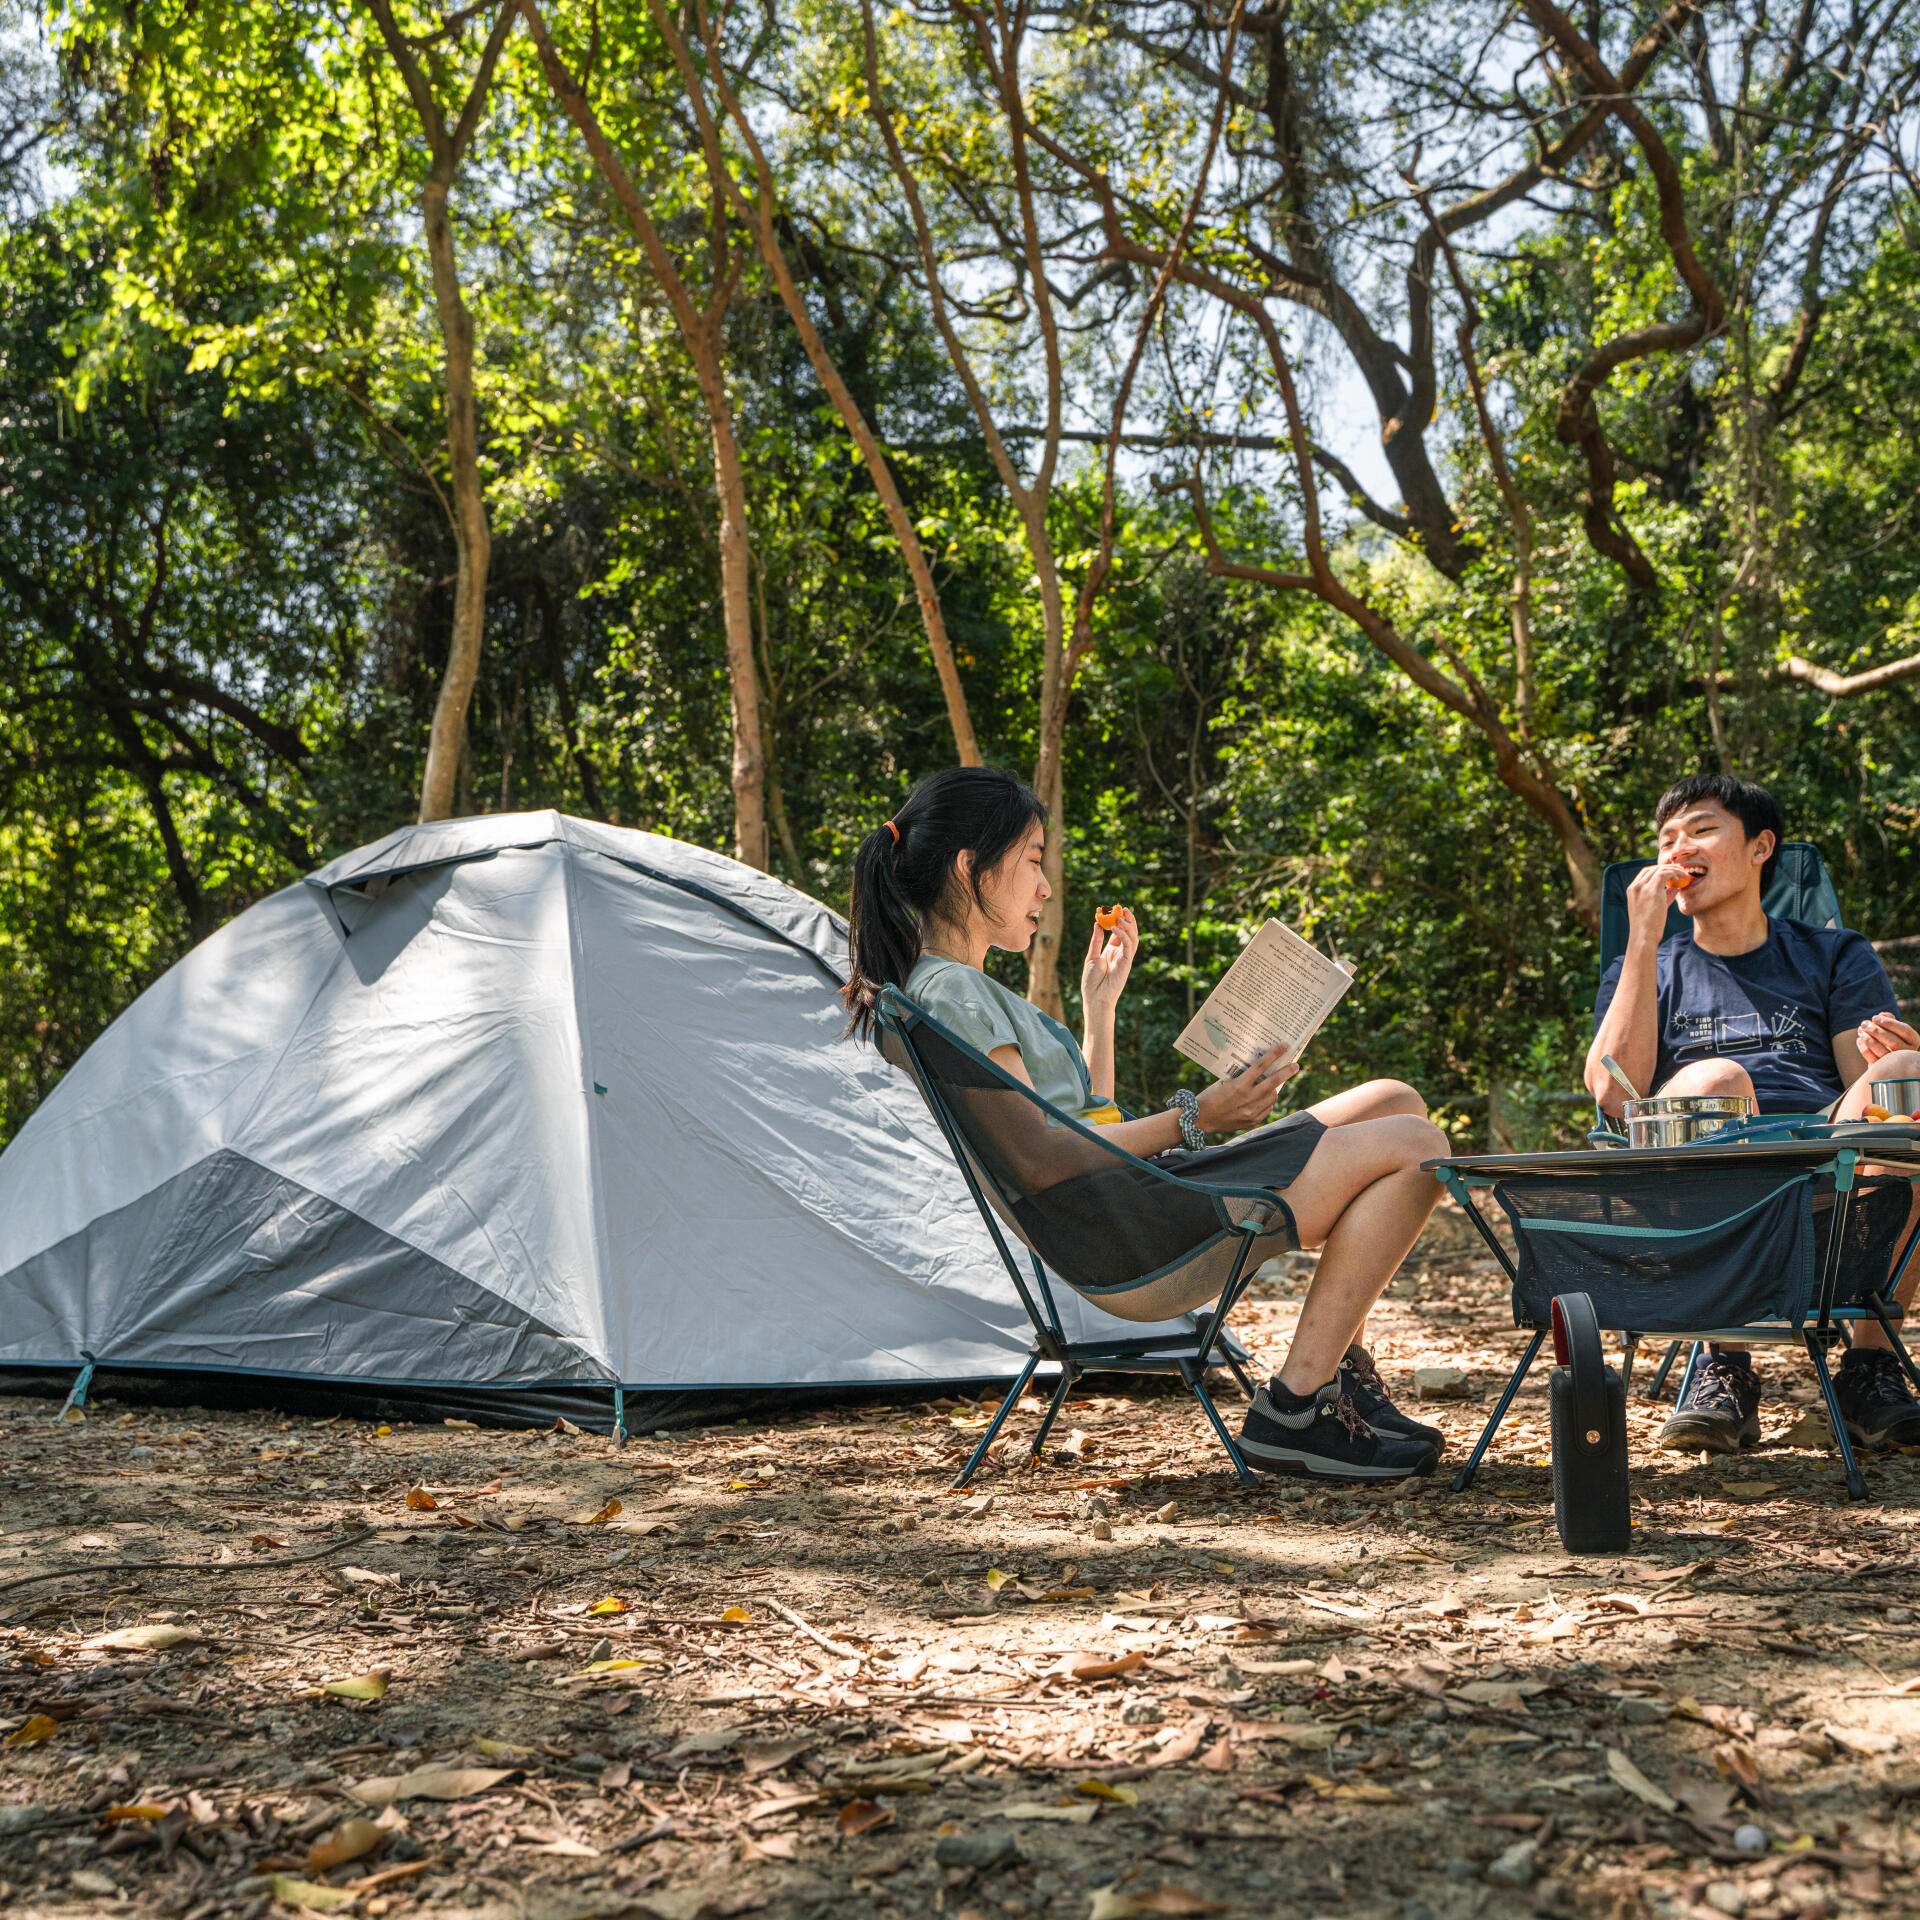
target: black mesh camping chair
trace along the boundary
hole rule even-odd
[[[1113,1145],[1096,1129],[1049,1105],[889,985],[876,1003],[883,1053],[911,1074],[945,1136],[1035,1330],[1026,1364],[954,1485],[966,1486],[1043,1359],[1059,1367],[1059,1381],[1031,1449],[1037,1457],[1074,1381],[1086,1370],[1137,1368],[1148,1361],[1172,1365],[1195,1395],[1244,1483],[1253,1478],[1205,1387],[1205,1372],[1218,1361],[1228,1365],[1250,1398],[1254,1390],[1224,1334],[1224,1322],[1260,1262],[1254,1250],[1281,1251],[1297,1245],[1292,1214],[1279,1196],[1266,1188],[1210,1183],[1180,1176]],[[1137,1323],[1166,1321],[1211,1302],[1192,1331],[1127,1338],[1073,1339],[1064,1331],[1052,1289],[1056,1279],[1115,1318]],[[1026,1248],[1030,1277],[1007,1243],[1009,1231]]]

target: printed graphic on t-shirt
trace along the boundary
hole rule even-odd
[[[1769,1017],[1752,1008],[1737,1013],[1720,1010],[1677,1011],[1668,1024],[1668,1046],[1677,1056],[1683,1048],[1708,1048],[1719,1054],[1733,1054],[1761,1049],[1784,1054],[1804,1054],[1809,1051],[1808,1030],[1801,1009],[1787,1004],[1777,1007]]]

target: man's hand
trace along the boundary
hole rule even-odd
[[[1629,939],[1657,946],[1665,928],[1667,911],[1677,892],[1693,877],[1686,868],[1672,862],[1660,861],[1644,869],[1629,883],[1626,894],[1629,917]]]
[[[1130,908],[1121,907],[1118,922],[1110,934],[1103,933],[1096,920],[1083,966],[1081,988],[1085,1010],[1091,1016],[1096,1010],[1111,1013],[1115,1008],[1129,976],[1131,964],[1140,942],[1138,927]]]
[[[1871,1017],[1856,1029],[1856,1045],[1869,1065],[1894,1052],[1920,1048],[1920,1033],[1890,1012],[1882,1012]]]
[[[1218,1081],[1197,1096],[1200,1124],[1209,1132],[1238,1132],[1262,1123],[1270,1114],[1286,1081],[1300,1070],[1289,1043],[1280,1042],[1258,1057],[1240,1075]]]

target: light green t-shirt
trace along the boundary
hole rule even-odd
[[[1078,1117],[1094,1105],[1088,1068],[1079,1046],[1060,1023],[979,970],[958,961],[929,954],[918,960],[906,984],[906,994],[956,1036],[985,1055],[1008,1044],[1018,1048],[1035,1092],[1048,1103]]]

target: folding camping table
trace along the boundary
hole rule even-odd
[[[1892,1297],[1920,1238],[1916,1233],[1891,1271],[1883,1264],[1876,1282],[1842,1271],[1869,1256],[1886,1259],[1890,1222],[1920,1179],[1920,1124],[1765,1122],[1675,1149],[1594,1148],[1529,1154],[1458,1155],[1427,1164],[1467,1213],[1511,1279],[1515,1324],[1532,1336],[1472,1452],[1452,1483],[1457,1492],[1467,1487],[1546,1338],[1553,1294],[1583,1290],[1592,1297],[1602,1325],[1624,1335],[1628,1370],[1637,1339],[1645,1334],[1806,1346],[1820,1383],[1853,1498],[1865,1498],[1866,1488],[1836,1401],[1826,1350],[1869,1319],[1883,1326],[1909,1379],[1920,1389],[1920,1377],[1895,1328],[1902,1312]],[[1490,1196],[1512,1226],[1518,1259],[1503,1246],[1483,1206]]]

